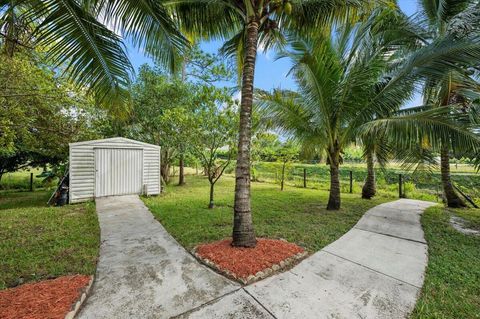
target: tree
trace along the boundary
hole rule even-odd
[[[400,104],[411,96],[411,83],[441,66],[446,69],[451,68],[448,61],[459,51],[447,50],[439,52],[421,52],[422,59],[406,58],[404,64],[397,60],[396,52],[398,45],[377,37],[372,30],[385,25],[385,21],[377,20],[378,14],[373,14],[371,19],[364,23],[337,28],[335,35],[319,35],[316,39],[308,40],[295,39],[291,44],[292,50],[285,52],[282,56],[289,57],[294,63],[292,70],[299,88],[299,93],[275,90],[272,94],[260,96],[260,101],[270,112],[270,118],[283,131],[291,134],[305,145],[312,147],[319,146],[327,153],[327,163],[330,167],[330,193],[327,209],[336,210],[340,208],[339,166],[342,161],[342,150],[353,140],[358,137],[363,138],[387,136],[389,141],[400,147],[410,148],[421,141],[426,134],[430,139],[442,139],[447,135],[454,136],[460,145],[471,147],[477,144],[478,139],[469,126],[463,125],[460,119],[461,115],[447,107],[432,110],[426,106],[399,111]],[[390,67],[391,60],[397,62]]]
[[[298,158],[299,152],[299,148],[297,144],[292,140],[282,143],[276,151],[275,158],[282,163],[281,178],[281,191],[284,191],[284,186],[287,164]]]
[[[201,50],[197,45],[194,46],[182,54],[177,59],[181,65],[179,77],[183,83],[188,82],[202,90],[201,86],[212,86],[222,81],[228,81],[232,74],[230,68],[220,59],[218,55],[206,53]],[[179,158],[179,179],[178,186],[185,185],[184,166],[185,158],[187,150],[180,147],[178,156]]]
[[[479,48],[480,42],[478,36],[480,29],[480,2],[465,0],[459,1],[449,1],[429,0],[420,2],[419,13],[411,19],[406,20],[399,25],[400,30],[409,37],[415,39],[414,51],[408,56],[411,61],[422,59],[429,54],[448,51],[455,53],[438,65],[433,65],[429,71],[421,77],[423,89],[424,104],[434,107],[456,106],[465,110],[473,103],[478,91],[479,85],[471,75],[478,71]],[[444,194],[449,207],[464,207],[465,204],[455,191],[450,176],[450,158],[452,154],[465,152],[461,144],[450,136],[446,135],[442,137],[442,147],[436,150],[440,153],[440,164]]]
[[[372,199],[376,194],[376,187],[375,164],[377,161],[381,168],[385,168],[388,161],[392,156],[393,152],[392,145],[384,134],[379,134],[375,135],[364,135],[361,141],[363,148],[363,157],[367,166],[367,176],[364,184],[362,188],[362,193],[361,197],[364,199]],[[371,122],[376,118],[370,118]]]
[[[126,89],[130,83],[130,76],[133,71],[120,38],[119,33],[131,38],[136,46],[165,65],[171,65],[175,52],[182,51],[189,43],[178,31],[162,1],[148,1],[140,2],[124,0],[91,1],[54,0],[50,1],[0,1],[0,37],[5,46],[4,52],[13,56],[14,46],[24,46],[24,31],[32,31],[27,37],[35,46],[45,48],[50,62],[66,71],[70,79],[74,80],[79,86],[88,88],[98,100],[116,106],[123,105],[127,99]],[[116,33],[111,31],[105,24],[115,29]]]
[[[33,52],[17,52],[15,56],[0,60],[0,180],[4,173],[18,170],[30,166],[43,166],[47,164],[54,165],[65,161],[68,157],[68,143],[96,136],[95,132],[90,126],[90,110],[94,105],[91,99],[87,98],[83,91],[74,89],[66,79],[56,73],[54,68],[49,67],[42,58],[42,54]]]
[[[196,89],[191,85],[183,82],[178,78],[167,75],[161,69],[143,65],[140,69],[138,77],[131,90],[133,108],[125,121],[126,135],[139,140],[161,146],[162,150],[161,176],[167,184],[170,178],[170,168],[178,152],[183,153],[188,149],[190,142],[193,111],[195,107],[194,100],[194,93]]]
[[[396,32],[398,36],[412,39],[413,45],[410,52],[406,52],[403,65],[403,72],[410,72],[418,77],[417,85],[423,87],[424,105],[442,108],[449,106],[455,106],[465,110],[472,106],[478,94],[478,83],[472,75],[478,67],[480,18],[478,12],[480,5],[477,1],[447,1],[429,0],[420,2],[418,14],[398,24]],[[466,205],[454,190],[450,175],[450,158],[452,154],[463,153],[469,150],[463,148],[465,145],[455,140],[452,136],[446,135],[441,137],[442,147],[431,150],[440,153],[440,167],[442,175],[442,185],[448,207],[462,207]],[[427,62],[425,66],[413,66],[420,61]],[[432,60],[437,60],[436,64],[429,63]],[[411,153],[409,157],[413,159],[415,154]],[[416,147],[410,148],[416,152]],[[439,56],[444,56],[440,61]],[[472,148],[472,143],[467,145]]]
[[[173,8],[181,29],[191,34],[206,38],[221,38],[226,40],[222,50],[225,54],[237,57],[238,70],[241,75],[241,97],[237,160],[235,173],[236,177],[234,212],[234,225],[232,235],[232,246],[252,247],[256,246],[256,240],[252,220],[250,196],[250,157],[253,93],[256,57],[259,44],[267,49],[284,44],[283,32],[287,30],[306,31],[314,25],[316,30],[327,25],[335,18],[348,16],[354,6],[365,6],[371,1],[345,1],[341,2],[333,0],[288,1],[268,0],[208,0],[190,1],[186,0],[176,2]]]
[[[223,174],[225,170],[230,164],[235,152],[235,141],[238,124],[237,117],[233,109],[233,103],[227,96],[223,96],[226,98],[222,101],[217,99],[214,103],[207,103],[197,112],[196,119],[194,148],[195,152],[200,160],[205,170],[210,186],[209,209],[214,208],[214,187]],[[219,102],[228,104],[221,109],[219,109]]]
[[[268,109],[273,122],[281,129],[297,138],[307,147],[318,147],[327,154],[327,163],[330,167],[330,194],[327,206],[328,210],[339,210],[341,203],[340,194],[339,167],[342,161],[341,152],[356,136],[355,129],[362,125],[366,115],[370,116],[376,111],[397,106],[397,101],[392,107],[391,100],[383,100],[383,105],[370,104],[381,90],[377,90],[387,63],[387,57],[390,52],[388,45],[377,47],[368,33],[365,25],[349,25],[332,30],[332,35],[320,35],[313,40],[293,39],[291,44],[292,50],[283,53],[282,57],[289,57],[293,62],[292,72],[299,87],[299,93],[277,91],[260,97],[261,103]],[[401,97],[398,90],[396,97]]]

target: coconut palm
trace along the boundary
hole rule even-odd
[[[418,46],[425,52],[429,50],[440,52],[442,45],[452,41],[461,42],[463,46],[462,52],[458,58],[453,56],[449,63],[457,66],[446,71],[436,67],[436,73],[431,73],[423,78],[423,88],[424,104],[427,104],[440,107],[454,104],[465,108],[471,101],[469,92],[478,90],[478,84],[473,80],[469,69],[479,65],[478,58],[467,58],[479,43],[480,27],[480,2],[469,0],[424,0],[419,2],[420,8],[419,13],[412,17],[401,27],[408,31],[412,37],[416,37]],[[444,193],[448,207],[464,207],[465,204],[455,191],[450,177],[449,160],[452,153],[459,151],[455,140],[446,136],[439,151],[440,155],[442,183]]]
[[[452,111],[449,107],[435,108],[428,106],[422,106],[403,111],[398,108],[413,94],[412,85],[420,79],[438,72],[437,68],[444,70],[450,70],[454,68],[449,61],[453,58],[462,59],[460,52],[465,53],[465,46],[450,42],[442,44],[443,51],[422,50],[403,60],[398,58],[396,51],[397,44],[376,36],[371,30],[379,26],[375,17],[366,23],[337,30],[334,36],[320,36],[312,41],[294,40],[291,44],[292,49],[281,56],[291,58],[294,64],[292,71],[299,88],[298,92],[275,91],[271,94],[260,96],[259,103],[270,111],[271,120],[285,133],[294,136],[310,147],[320,146],[327,155],[327,162],[330,166],[330,193],[327,209],[335,210],[340,208],[339,167],[343,148],[353,140],[359,138],[365,142],[369,167],[373,170],[371,161],[375,144],[383,138],[389,143],[394,143],[407,149],[418,143],[426,136],[432,141],[432,147],[438,147],[438,141],[451,135],[463,149],[478,147],[478,138],[471,127],[464,124],[462,115]],[[469,48],[466,52],[474,56],[479,56],[480,50]]]
[[[233,246],[253,247],[256,243],[252,220],[250,197],[250,154],[252,115],[253,91],[256,57],[259,46],[265,49],[280,47],[285,43],[284,36],[284,30],[295,30],[299,32],[324,32],[335,18],[345,18],[354,14],[356,10],[368,10],[374,1],[364,0],[349,0],[345,1],[331,0],[191,0],[175,1],[174,15],[179,21],[180,27],[188,34],[210,39],[221,39],[225,41],[222,51],[227,55],[235,56],[241,76],[241,96],[240,121],[236,173],[234,212]]]
[[[317,146],[324,150],[327,156],[327,163],[330,167],[330,193],[327,209],[336,211],[341,207],[339,173],[342,151],[356,136],[356,129],[375,114],[379,114],[397,109],[400,102],[409,97],[409,92],[399,85],[390,89],[389,96],[385,96],[383,75],[392,51],[388,45],[378,46],[365,27],[366,25],[351,25],[336,29],[331,35],[321,35],[310,41],[296,39],[290,44],[293,49],[281,55],[291,59],[294,65],[292,71],[299,88],[298,93],[277,91],[270,95],[259,97],[260,103],[270,111],[271,118],[284,133],[289,133],[301,140],[304,145]]]
[[[172,63],[175,50],[180,50],[188,43],[176,28],[162,1],[98,0],[91,1],[81,0],[45,0],[41,1],[19,0],[0,0],[0,35],[10,55],[15,45],[22,46],[22,39],[17,36],[24,30],[24,26],[34,26],[33,32],[28,35],[29,44],[44,48],[50,61],[59,66],[79,85],[89,88],[100,101],[111,103],[115,101],[124,102],[125,90],[129,83],[133,69],[125,51],[120,34],[131,39],[136,46],[164,64]]]

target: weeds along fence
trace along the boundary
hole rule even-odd
[[[441,202],[442,198],[441,176],[440,172],[418,171],[414,173],[394,168],[389,168],[385,170],[375,169],[377,193],[381,195],[435,201]],[[286,186],[295,187],[302,187],[325,190],[330,190],[330,176],[329,167],[324,164],[311,165],[293,164],[286,167],[284,182]],[[367,171],[365,165],[345,164],[340,167],[340,175],[341,193],[347,193],[360,194],[367,175]],[[464,193],[480,204],[480,175],[472,171],[456,171],[452,167],[452,182]],[[257,181],[279,184],[281,183],[282,163],[259,163],[254,165],[253,176]]]

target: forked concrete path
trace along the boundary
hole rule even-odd
[[[368,211],[354,227],[338,240],[306,259],[291,270],[243,288],[213,272],[200,264],[178,244],[152,216],[140,200],[134,196],[97,199],[97,206],[102,233],[102,243],[96,281],[92,293],[80,314],[80,318],[288,318],[405,318],[412,310],[424,279],[424,272],[427,262],[427,249],[420,222],[420,214],[433,203],[404,199],[380,205]]]
[[[413,308],[424,279],[424,271],[427,264],[427,248],[420,222],[420,213],[434,203],[403,199],[397,201],[380,205],[369,210],[353,228],[338,240],[311,256],[289,271],[246,287],[207,306],[185,314],[182,318],[249,318],[238,315],[244,307],[255,307],[259,312],[263,311],[263,318],[406,318]]]

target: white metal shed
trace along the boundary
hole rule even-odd
[[[76,203],[92,199],[96,197],[135,194],[158,195],[161,189],[160,178],[160,147],[158,146],[120,137],[72,143],[69,144],[69,203]]]

